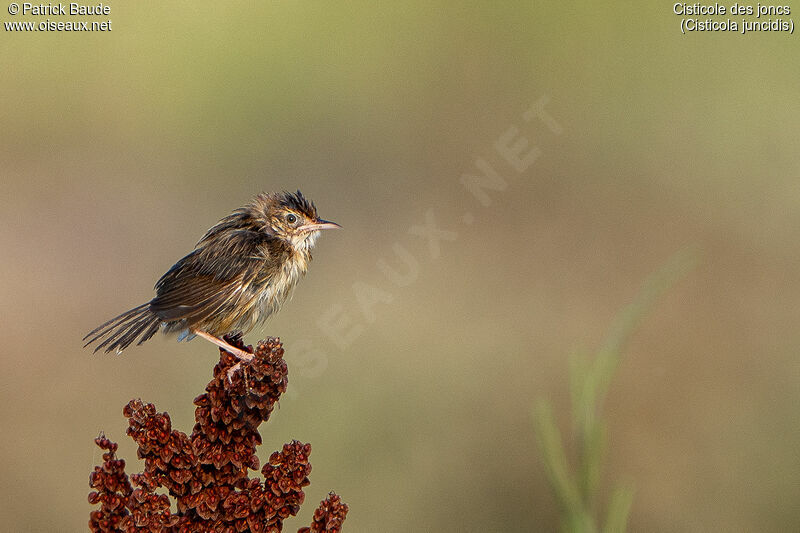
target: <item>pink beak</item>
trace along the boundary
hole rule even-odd
[[[306,224],[298,227],[297,230],[304,231],[314,231],[328,229],[338,229],[342,227],[334,222],[319,219],[314,223]]]

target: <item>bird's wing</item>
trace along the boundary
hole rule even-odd
[[[224,238],[195,250],[176,263],[156,284],[157,295],[150,303],[151,310],[162,320],[171,321],[184,319],[191,323],[208,318],[221,309],[240,302],[245,305],[257,295],[255,283],[263,274],[264,266],[269,263],[269,248],[264,246],[263,237],[255,232],[240,230],[226,234]]]

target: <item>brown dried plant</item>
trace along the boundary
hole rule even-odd
[[[226,341],[256,356],[228,380],[227,373],[239,360],[223,350],[205,392],[194,400],[196,423],[190,436],[172,428],[169,414],[156,412],[155,405],[132,399],[122,412],[129,421],[128,435],[138,444],[138,457],[144,460],[144,472],[128,476],[125,472],[125,461],[116,457],[117,444],[101,435],[94,441],[104,452],[102,465],[95,467],[90,477],[89,503],[101,506],[90,514],[89,527],[92,532],[281,532],[285,519],[297,514],[304,499],[303,487],[309,484],[311,445],[293,441],[271,455],[268,463],[261,468],[264,480],[248,477],[248,470],[257,470],[260,462],[254,451],[262,441],[257,427],[268,418],[287,385],[287,369],[280,340],[273,337],[260,342],[255,351],[238,337],[226,337]],[[349,508],[335,494],[330,493],[315,512],[311,526],[299,529],[299,533],[339,532]],[[171,512],[171,497],[176,503],[176,512]]]

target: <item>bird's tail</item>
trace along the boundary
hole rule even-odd
[[[157,333],[161,325],[161,320],[150,310],[150,304],[146,303],[130,310],[114,318],[99,326],[85,336],[82,340],[87,341],[84,347],[96,342],[101,341],[95,348],[94,353],[104,348],[106,353],[113,351],[119,353],[130,345],[138,338],[139,340],[137,344],[141,344]]]

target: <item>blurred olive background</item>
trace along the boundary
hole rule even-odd
[[[671,4],[560,2],[411,3],[191,2],[113,2],[111,33],[3,33],[1,40],[2,266],[2,463],[0,513],[8,531],[81,531],[88,521],[88,473],[102,459],[92,440],[101,431],[119,443],[130,473],[141,471],[121,408],[137,396],[169,412],[176,428],[191,431],[194,397],[203,391],[218,351],[200,340],[186,344],[161,336],[116,358],[82,349],[81,336],[101,322],[152,297],[151,286],[212,224],[261,190],[300,189],[345,230],[322,236],[310,273],[278,316],[247,341],[274,334],[286,341],[291,390],[263,429],[262,461],[292,437],[313,444],[313,470],[304,508],[289,529],[307,524],[317,503],[333,489],[351,506],[345,531],[553,531],[558,516],[536,448],[530,410],[538,397],[553,399],[560,421],[568,420],[568,355],[598,348],[619,310],[632,301],[645,277],[686,245],[701,249],[700,266],[661,298],[631,339],[608,398],[609,452],[605,487],[620,481],[635,488],[631,531],[784,531],[800,529],[800,333],[800,231],[800,156],[798,150],[800,48],[791,34],[681,33]],[[476,159],[485,158],[508,184],[485,208],[460,182],[462,174],[478,174]],[[542,154],[520,174],[495,150],[495,142],[512,127]],[[561,134],[522,115],[543,96]],[[437,249],[409,229],[426,224],[428,214],[447,235]],[[386,265],[408,275],[401,286],[385,274]],[[410,274],[396,247],[414,258]]]

